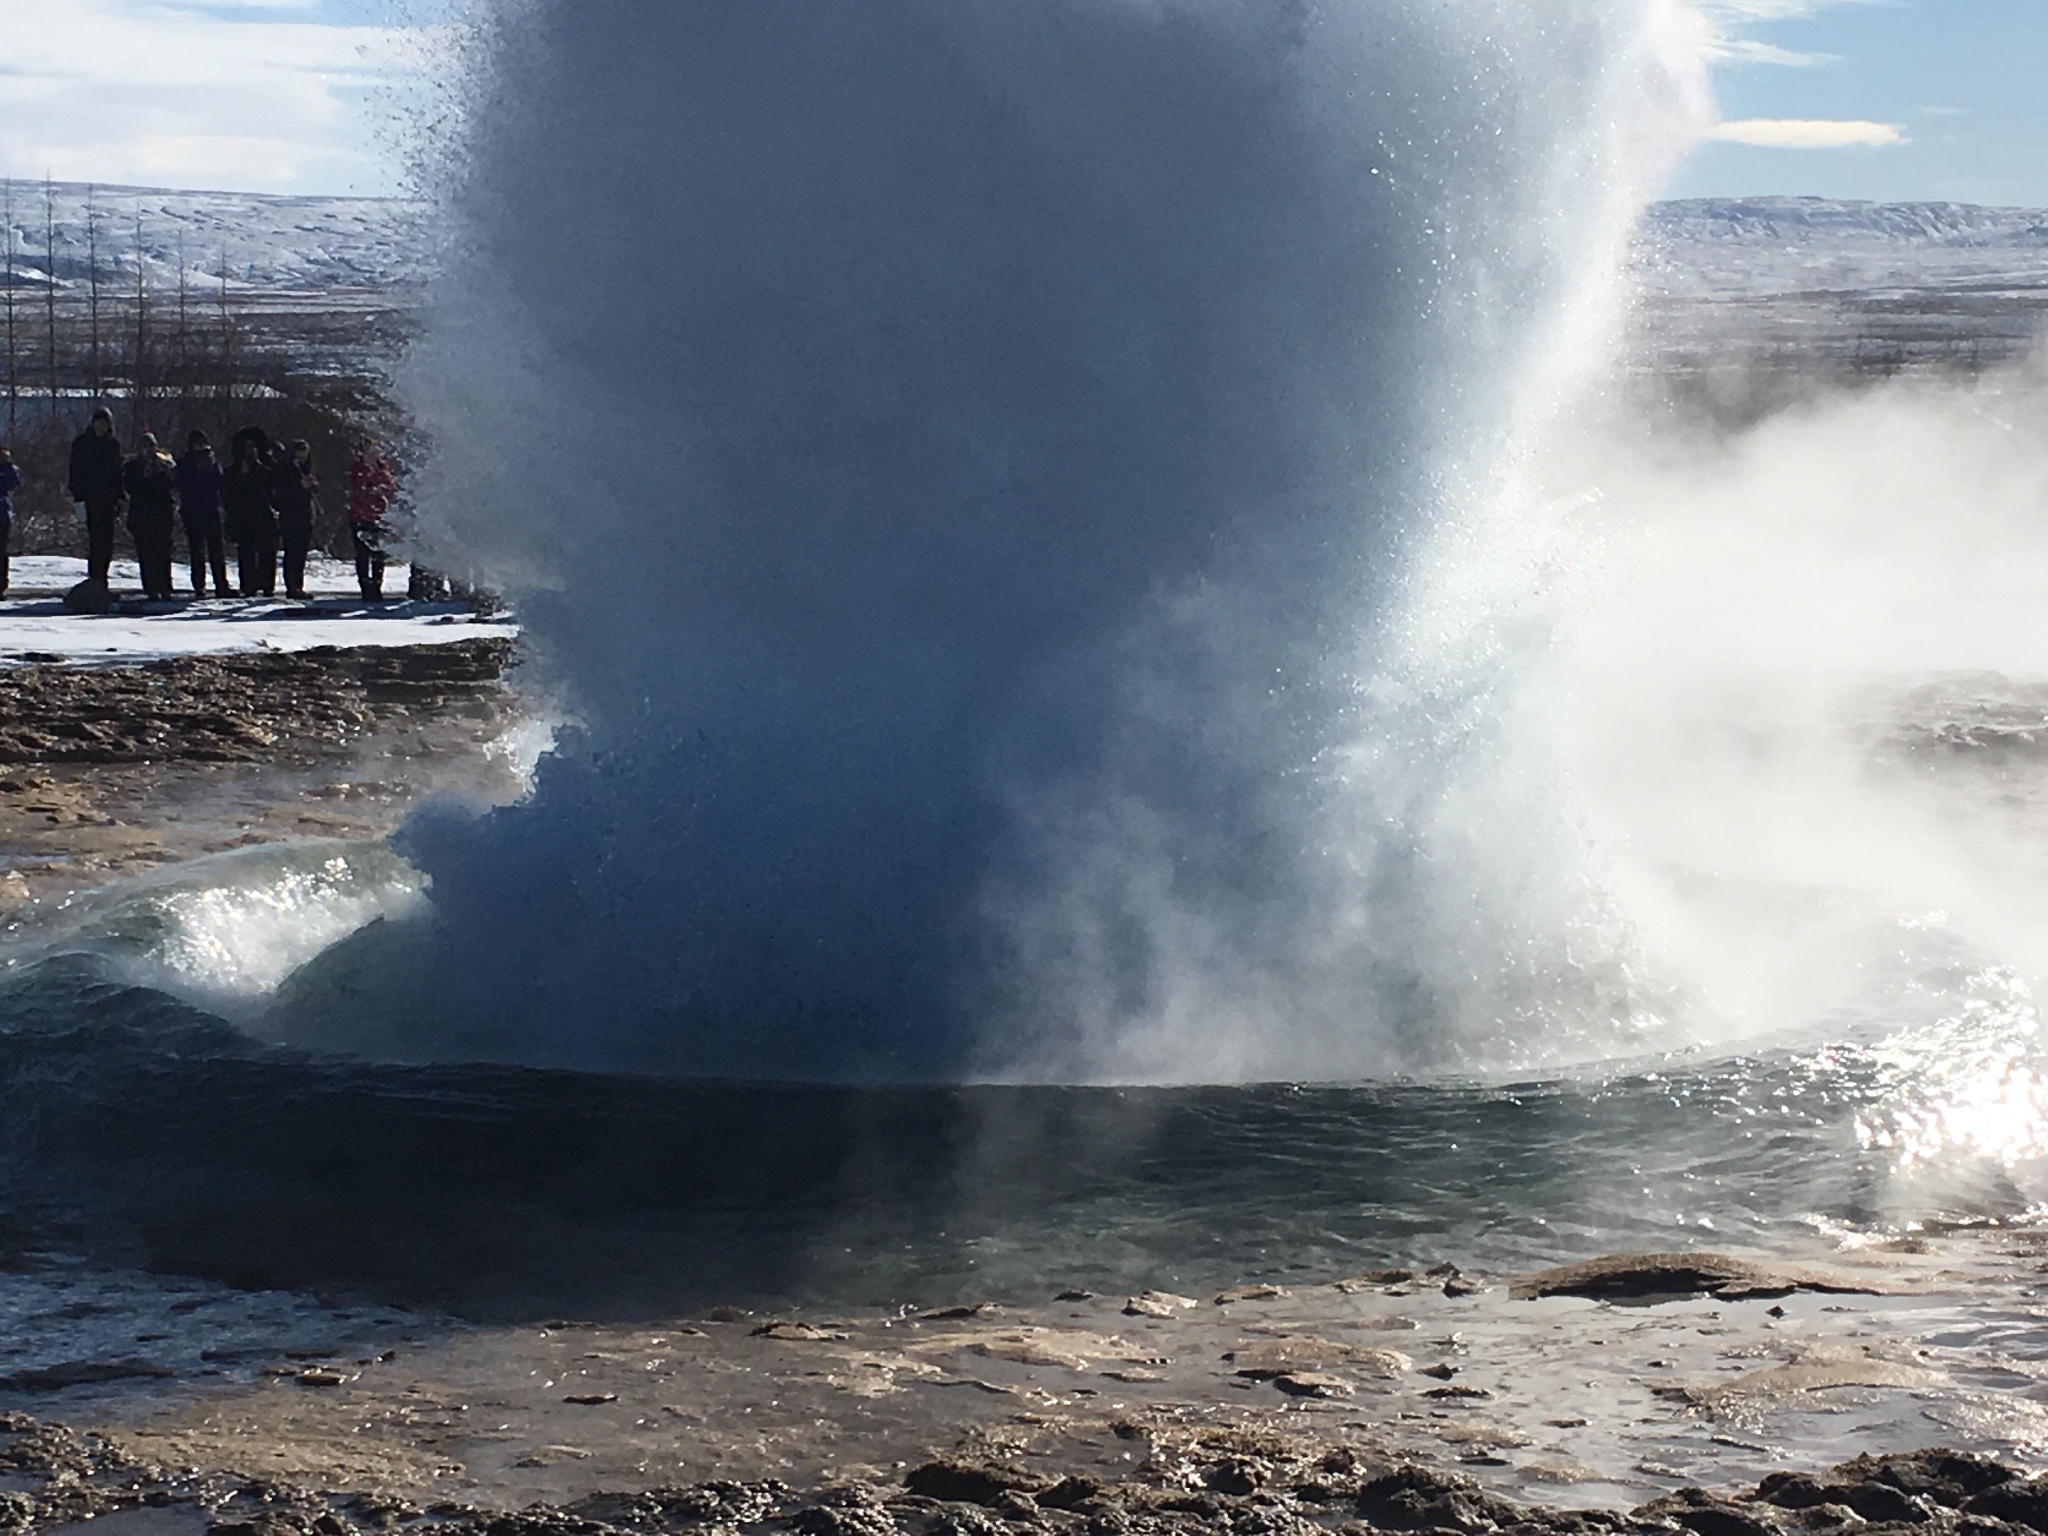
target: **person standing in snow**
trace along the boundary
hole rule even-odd
[[[12,498],[14,493],[23,483],[23,475],[11,459],[11,450],[0,445],[0,599],[5,597],[9,584],[9,555],[13,509]]]
[[[72,442],[67,486],[72,500],[84,506],[88,535],[88,581],[104,588],[108,581],[117,526],[124,494],[124,457],[109,408],[102,406],[95,409],[88,428]]]
[[[268,439],[259,427],[238,431],[233,442],[233,461],[224,474],[223,499],[226,538],[236,544],[241,596],[247,597],[276,595],[277,525],[274,508],[275,470],[268,458]]]
[[[383,518],[398,493],[394,475],[378,451],[374,439],[364,437],[357,441],[349,471],[349,515],[360,589],[365,602],[384,602],[382,587],[386,560]]]
[[[189,432],[187,452],[178,462],[176,473],[181,518],[187,539],[194,597],[203,598],[207,595],[207,573],[210,565],[216,596],[227,597],[231,593],[226,570],[222,515],[224,473],[203,430]]]
[[[128,505],[128,525],[136,547],[144,596],[152,600],[168,600],[174,595],[172,572],[178,500],[173,459],[161,451],[154,435],[145,431],[140,437],[137,454],[124,466],[124,484]]]
[[[283,553],[284,577],[287,597],[306,601],[305,571],[312,540],[317,484],[309,442],[295,439],[277,466],[274,496],[279,536]]]

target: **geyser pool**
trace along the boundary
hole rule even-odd
[[[517,595],[538,661],[581,716],[524,805],[483,820],[417,823],[405,847],[432,875],[431,914],[346,945],[294,989],[296,1039],[386,1054],[805,1077],[1354,1075],[1390,1064],[1458,1059],[1457,1022],[1399,916],[1424,877],[1408,828],[1380,825],[1361,846],[1339,750],[1398,724],[1406,779],[1435,772],[1426,718],[1379,719],[1359,680],[1414,543],[1450,501],[1489,494],[1521,384],[1614,229],[1627,158],[1683,121],[1691,59],[1664,60],[1676,13],[1631,2],[1250,4],[1240,0],[675,4],[537,2],[497,27],[479,71],[447,203],[452,255],[406,389],[436,456],[422,495],[444,537]]]

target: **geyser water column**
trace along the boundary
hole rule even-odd
[[[436,458],[419,491],[430,534],[515,595],[536,661],[580,723],[542,767],[531,802],[483,819],[418,823],[405,844],[432,876],[430,915],[362,936],[290,989],[285,1028],[298,1038],[380,1052],[753,1075],[939,1078],[1014,1062],[1081,986],[1114,1018],[1188,1006],[1174,970],[1192,938],[1268,971],[1331,895],[1324,752],[1355,730],[1358,639],[1446,487],[1482,487],[1528,355],[1610,211],[1612,153],[1656,97],[1655,6],[1617,0],[523,0],[490,26],[448,201],[451,258],[407,386]],[[1305,1073],[1377,1064],[1375,1008],[1415,986],[1348,957],[1358,1052],[1333,1061],[1324,1027]],[[1288,1006],[1268,996],[1257,1061],[1287,1067]],[[1187,1076],[1251,1071],[1250,1059],[1188,1061]]]

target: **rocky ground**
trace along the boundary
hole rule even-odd
[[[0,1382],[0,1402],[35,1410],[0,1422],[0,1529],[44,1530],[85,1519],[148,1520],[153,1536],[335,1536],[388,1529],[522,1536],[741,1531],[822,1536],[1120,1536],[1156,1532],[1646,1532],[1768,1536],[1913,1528],[1924,1536],[2048,1532],[2048,1486],[2027,1479],[2048,1450],[2040,1405],[2042,1313],[2031,1297],[2044,1249],[2035,1233],[2006,1233],[1852,1256],[1824,1273],[1706,1255],[1627,1256],[1516,1278],[1389,1270],[1296,1288],[1251,1283],[1211,1296],[1062,1294],[1041,1305],[968,1304],[872,1317],[717,1309],[657,1326],[558,1322],[509,1328],[420,1327],[348,1349],[303,1349],[239,1371],[220,1353],[214,1381],[122,1381],[121,1361],[56,1368]],[[64,1403],[99,1426],[81,1435],[49,1422]]]
[[[61,660],[29,661],[6,668],[0,723],[0,906],[56,895],[177,860],[253,843],[305,837],[383,836],[423,796],[449,792],[500,800],[518,792],[516,764],[495,747],[521,717],[504,677],[513,655],[510,641],[494,637],[446,644],[180,656],[128,665],[85,667]]]
[[[1927,1447],[1839,1460],[1756,1444],[1774,1430],[1758,1403],[1802,1396],[1831,1413],[1889,1391],[1890,1435],[1913,1438],[1899,1402],[1953,1400],[1953,1362],[1869,1342],[1882,1296],[1927,1298],[1955,1276],[1939,1257],[1919,1253],[1837,1274],[1795,1271],[1708,1256],[1621,1257],[1507,1281],[1390,1270],[1299,1293],[1253,1284],[1201,1299],[1157,1293],[1101,1299],[1070,1291],[1042,1310],[966,1305],[883,1319],[756,1318],[730,1308],[654,1331],[562,1324],[413,1343],[374,1356],[282,1359],[249,1385],[155,1408],[86,1434],[26,1413],[0,1414],[0,1531],[37,1532],[92,1522],[106,1536],[338,1536],[403,1530],[445,1536],[780,1536],[1137,1536],[1424,1532],[1675,1536],[2024,1536],[2048,1532],[2048,1481],[2008,1457]],[[1780,1465],[1759,1477],[1734,1453],[1697,1479],[1663,1467],[1649,1488],[1504,1450],[1587,1429],[1591,1412],[1632,1418],[1631,1391],[1668,1421],[1695,1420],[1700,1441],[1773,1455]]]
[[[671,1485],[504,1512],[451,1501],[423,1507],[408,1501],[277,1480],[208,1473],[139,1459],[105,1438],[10,1413],[0,1425],[0,1531],[33,1532],[92,1524],[102,1536],[347,1536],[360,1532],[419,1531],[444,1536],[651,1536],[655,1533],[793,1533],[797,1536],[1149,1536],[1218,1531],[1237,1536],[1368,1536],[1375,1532],[1511,1533],[1515,1536],[1680,1536],[1784,1536],[1839,1532],[1867,1536],[2030,1536],[2048,1530],[2048,1482],[1988,1458],[1938,1449],[1851,1460],[1814,1473],[1780,1472],[1729,1496],[1688,1487],[1623,1511],[1533,1508],[1490,1495],[1468,1476],[1294,1434],[1213,1428],[1177,1433],[1134,1424],[1117,1427],[1138,1459],[1123,1473],[1044,1478],[970,1452],[936,1457],[886,1480],[849,1482],[803,1493],[778,1480]]]

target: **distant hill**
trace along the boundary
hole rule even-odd
[[[12,229],[16,289],[74,289],[88,282],[91,227],[95,224],[102,284],[131,292],[136,284],[138,248],[147,287],[159,294],[177,289],[182,266],[188,291],[219,291],[224,269],[231,292],[271,294],[415,289],[428,275],[430,248],[422,204],[392,199],[290,197],[56,183],[0,182],[0,229]]]
[[[17,287],[38,289],[53,279],[66,290],[85,282],[88,269],[87,210],[97,210],[103,282],[134,287],[138,232],[147,283],[157,293],[176,287],[181,261],[189,289],[218,291],[224,264],[231,290],[276,295],[380,289],[395,297],[423,285],[433,266],[433,227],[425,204],[391,199],[297,197],[57,184],[53,192],[55,239],[50,241],[43,183],[13,182],[13,217]],[[1872,203],[1810,198],[1763,198],[1674,200],[1651,206],[1638,233],[1636,268],[1651,293],[1679,297],[1933,288],[2009,280],[2033,289],[2048,283],[2048,210],[1991,208],[1958,203]]]
[[[1776,197],[1670,201],[1651,206],[1637,235],[1637,268],[1651,290],[1686,296],[1787,294],[1800,292],[1891,291],[2011,284],[2030,289],[2048,287],[2048,210],[1986,207],[1955,203],[1883,203]]]

